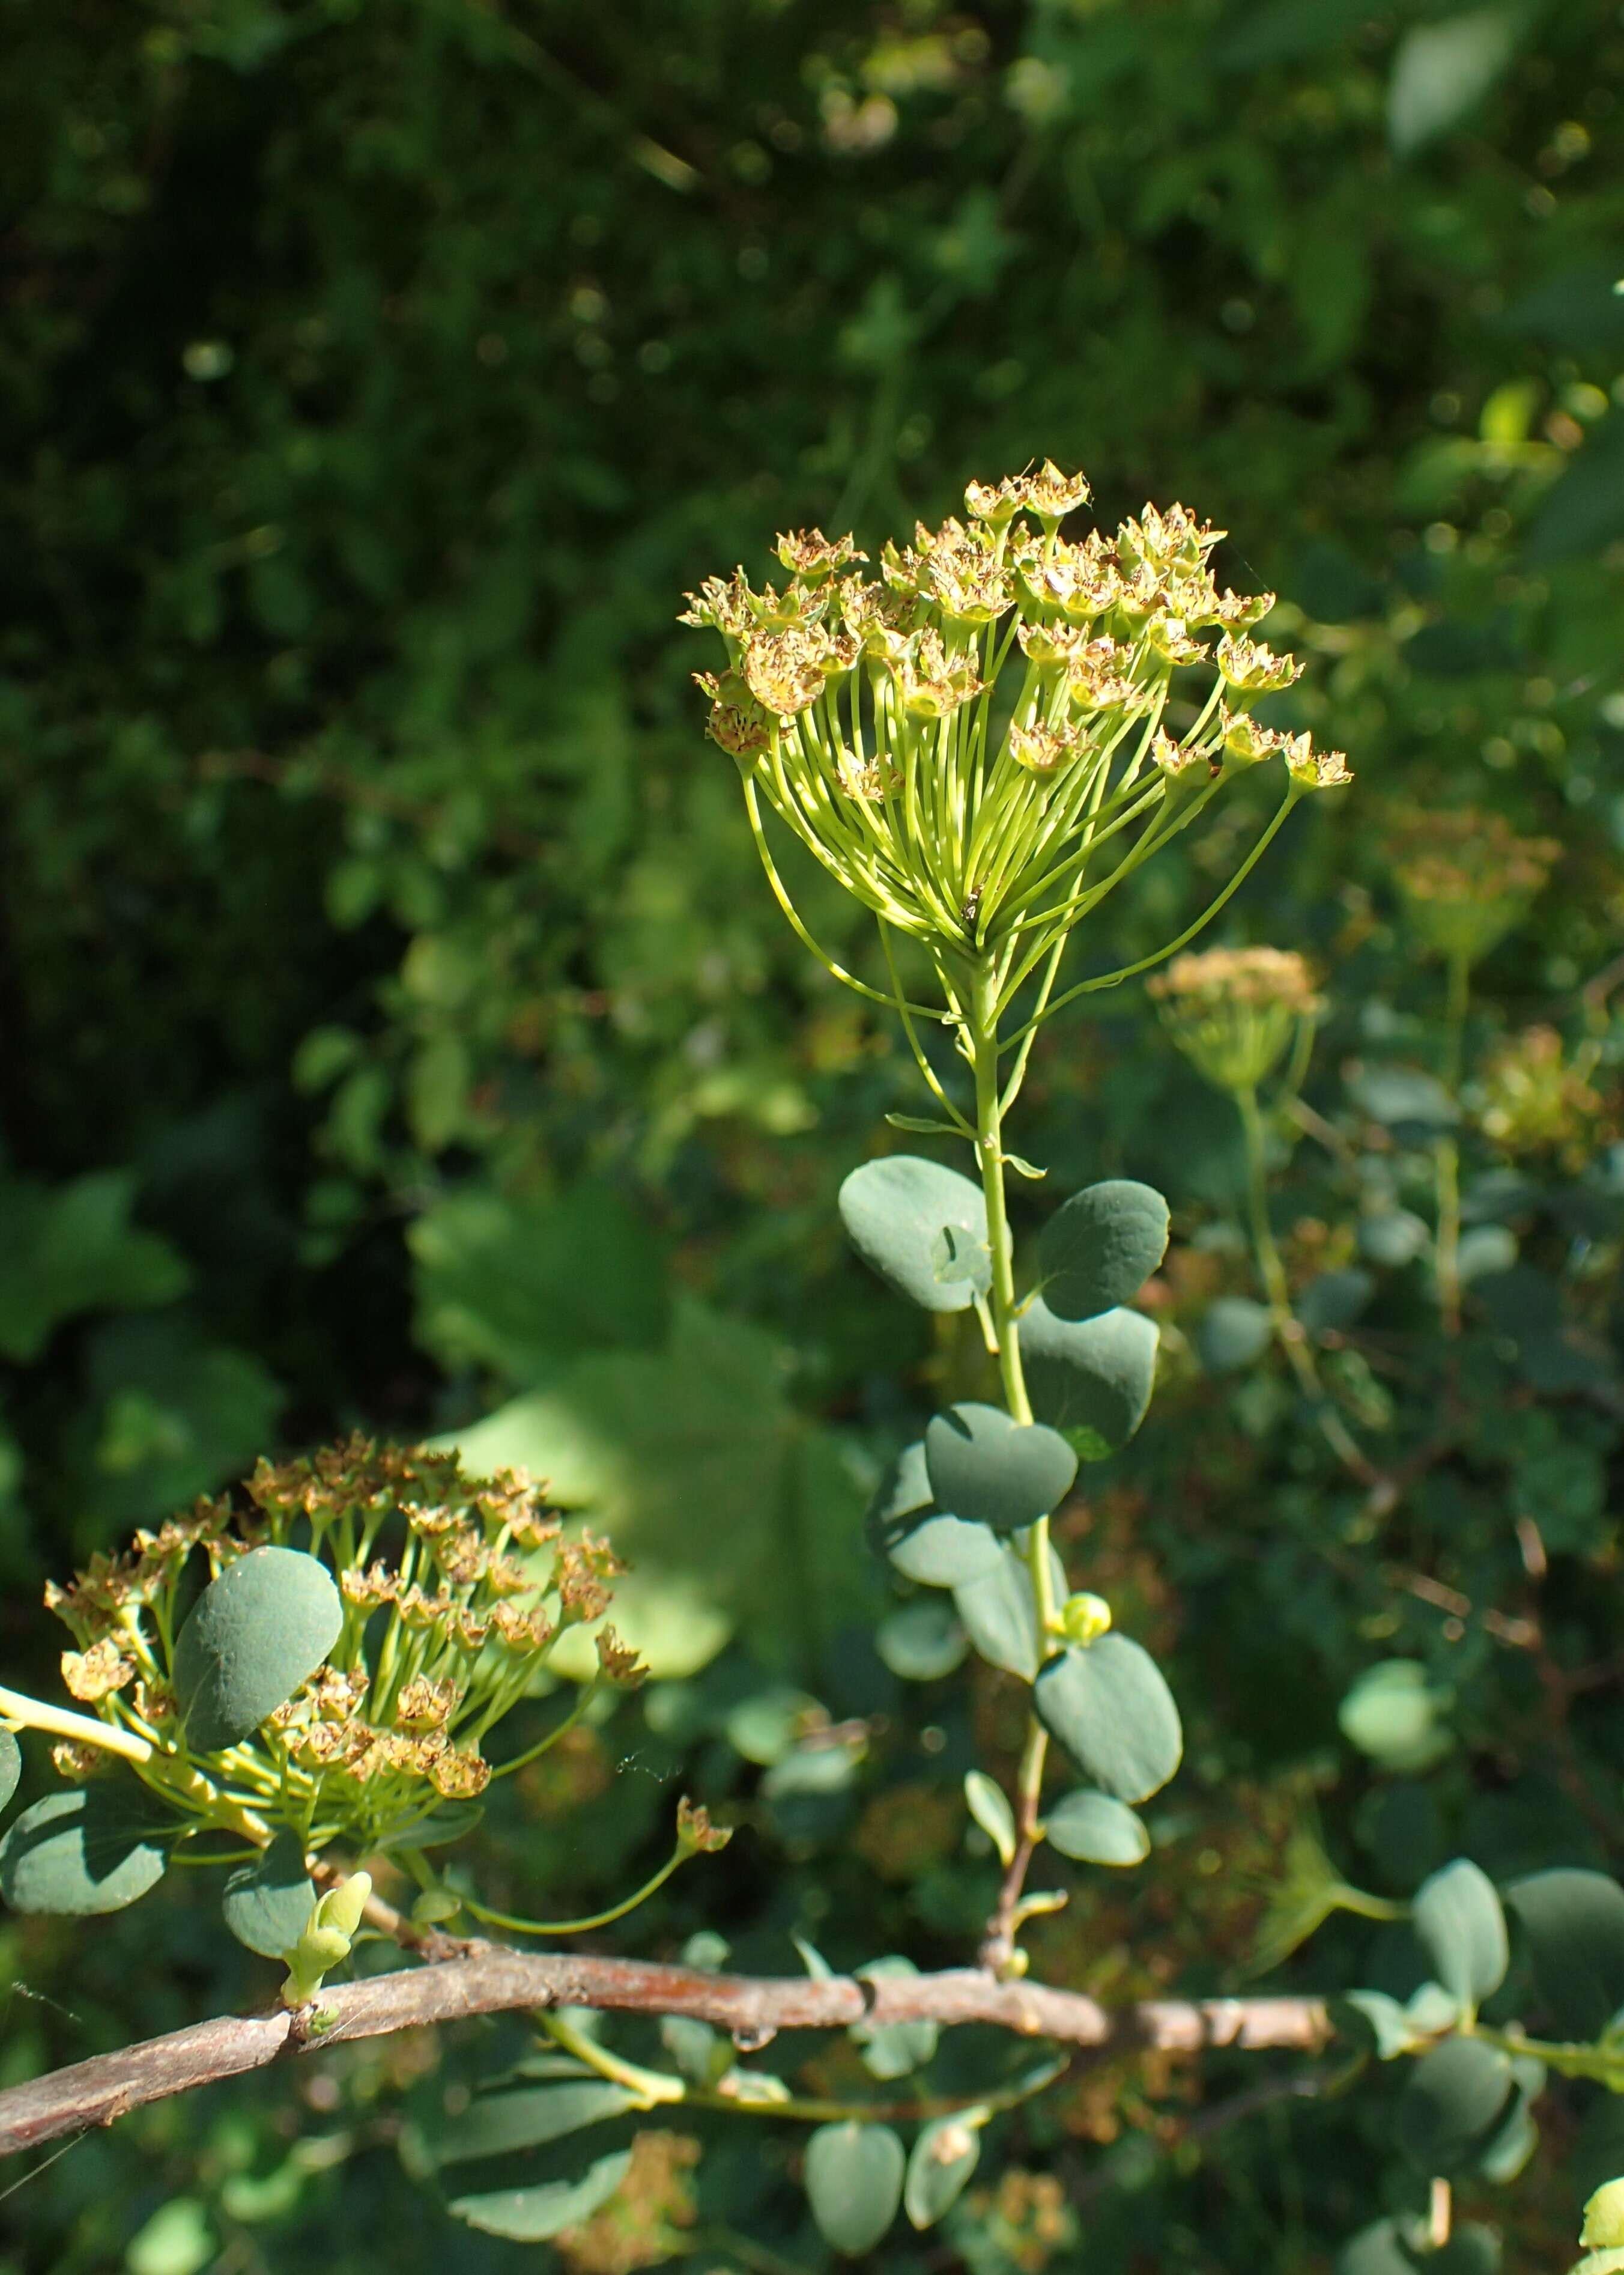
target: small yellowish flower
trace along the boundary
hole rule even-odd
[[[72,1697],[85,1703],[95,1703],[125,1688],[136,1674],[136,1661],[120,1651],[111,1637],[105,1637],[83,1653],[71,1651],[62,1653],[61,1670],[64,1684]]]

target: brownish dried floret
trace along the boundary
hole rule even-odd
[[[84,1703],[95,1703],[125,1688],[136,1674],[136,1660],[122,1652],[111,1636],[98,1641],[84,1652],[70,1651],[61,1654],[61,1670],[64,1682],[71,1695]]]

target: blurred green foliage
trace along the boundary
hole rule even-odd
[[[846,1965],[889,1943],[947,1963],[979,1931],[997,1868],[965,1841],[959,1780],[1020,1738],[997,1689],[901,1685],[865,1632],[887,1591],[857,1547],[864,1488],[933,1402],[978,1389],[970,1341],[903,1316],[842,1251],[834,1190],[915,1098],[904,1051],[806,964],[760,885],[728,762],[701,741],[680,591],[801,522],[875,537],[1035,454],[1088,467],[1104,518],[1178,495],[1231,531],[1230,558],[1284,597],[1269,628],[1317,662],[1282,714],[1348,751],[1359,783],[1327,819],[1304,813],[1236,905],[1231,935],[1307,949],[1332,1001],[1297,1130],[1274,1133],[1273,1221],[1339,1410],[1406,1491],[1374,1517],[1255,1334],[1239,1130],[1127,991],[1040,1041],[1023,1144],[1060,1190],[1119,1171],[1159,1183],[1175,1206],[1156,1422],[1091,1487],[1066,1547],[1075,1570],[1171,1648],[1192,1763],[1160,1808],[1154,1881],[1079,1890],[1039,1944],[1043,1973],[1114,1993],[1233,1982],[1314,1914],[1306,1809],[1347,1876],[1402,1894],[1458,1852],[1495,1874],[1620,1859],[1617,1057],[1609,994],[1624,905],[1624,570],[1623,25],[1613,0],[1456,9],[1445,0],[628,1],[616,10],[465,0],[4,0],[0,615],[0,1548],[6,1665],[49,1682],[41,1580],[269,1450],[359,1425],[525,1452],[632,1549],[684,1670],[514,1791],[487,1843],[492,1901],[613,1892],[661,1838],[666,1780],[743,1811],[752,1829],[638,1930],[653,1950],[721,1926],[742,1964],[787,1969],[797,1930]],[[75,2147],[5,2201],[5,2271],[505,2268],[517,2248],[427,2218],[407,2184],[419,2118],[507,2049],[500,2028],[467,2044],[390,2044],[162,2109]],[[1374,2212],[1413,2208],[1381,2093],[1286,2102],[1206,2140],[1193,2078],[1160,2064],[1084,2074],[1025,2117],[933,2239],[887,2247],[897,2266],[1317,2270]],[[1386,850],[1409,810],[1467,803],[1563,843],[1553,886],[1477,974],[1469,1040],[1464,1337],[1443,1345],[1426,1291],[1443,983],[1405,931]],[[4,2077],[267,1994],[261,1970],[170,1892],[91,1939],[52,1923],[6,1924]],[[639,2154],[625,2212],[570,2249],[571,2275],[696,2250],[707,2268],[822,2264],[776,2139]],[[1613,2170],[1607,2110],[1571,2100],[1514,2195],[1473,2183],[1514,2265],[1566,2264],[1582,2196]],[[1536,1024],[1598,1048],[1587,1091],[1495,1127],[1495,1057]],[[1280,1982],[1419,1980],[1397,1931],[1337,1920]],[[1113,962],[1155,944],[1204,881],[1180,856],[1114,906]],[[794,872],[821,938],[868,956],[832,886]]]

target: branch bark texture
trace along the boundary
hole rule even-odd
[[[759,2044],[779,2030],[839,2029],[865,2019],[884,2024],[931,2020],[944,2025],[976,2022],[1095,2052],[1156,2048],[1194,2052],[1209,2046],[1316,2052],[1332,2036],[1324,2002],[1303,1998],[1145,2001],[1110,2010],[1086,1996],[966,1969],[860,1983],[853,1979],[747,1978],[631,1960],[477,1946],[463,1954],[324,1991],[314,2007],[219,2018],[54,2071],[0,2092],[0,2156],[115,2120],[145,2105],[343,2042],[502,2012],[566,2007],[694,2017]]]

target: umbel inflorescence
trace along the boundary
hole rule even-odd
[[[300,1871],[336,1841],[354,1855],[437,1842],[449,1805],[474,1801],[494,1775],[484,1748],[494,1728],[536,1685],[562,1633],[603,1619],[620,1565],[605,1542],[563,1537],[561,1520],[526,1477],[466,1478],[451,1453],[378,1447],[359,1439],[307,1458],[256,1469],[240,1508],[228,1499],[200,1500],[191,1514],[137,1534],[130,1553],[102,1556],[45,1599],[74,1638],[61,1659],[64,1687],[86,1714],[0,1692],[0,1718],[58,1735],[54,1764],[73,1788],[24,1813],[0,1845],[0,1882],[19,1908],[101,1909],[93,1872],[73,1903],[29,1902],[62,1881],[64,1837],[78,1841],[79,1864],[111,1808],[161,1872],[168,1853],[207,1833],[265,1849],[281,1840],[296,1851]],[[596,1637],[601,1682],[634,1683],[642,1672],[608,1628]],[[125,1884],[110,1873],[109,1899]]]
[[[922,942],[933,956],[951,1018],[963,998],[964,963],[994,959],[1005,1003],[1112,890],[1201,813],[1227,781],[1265,760],[1284,767],[1283,813],[1299,794],[1349,780],[1343,758],[1255,717],[1258,699],[1289,688],[1300,667],[1250,637],[1274,597],[1219,589],[1210,558],[1222,534],[1177,504],[1071,541],[1060,527],[1090,496],[1087,482],[1046,464],[1040,472],[968,488],[967,518],[916,529],[911,545],[886,544],[872,579],[852,540],[803,532],[778,540],[786,582],[755,589],[741,570],[691,594],[684,622],[719,631],[727,647],[726,669],[696,676],[711,701],[710,735],[738,761],[758,843],[778,897],[804,937],[761,828],[765,804],[888,929]]]

